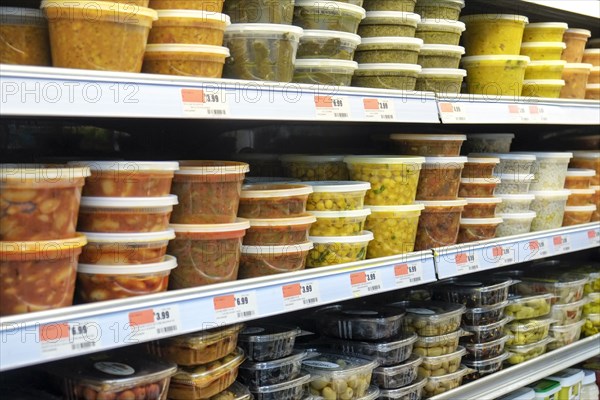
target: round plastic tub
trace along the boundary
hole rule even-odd
[[[279,359],[289,356],[293,353],[296,338],[302,331],[297,327],[283,325],[264,323],[257,325],[250,323],[239,335],[238,340],[239,346],[243,348],[248,360],[256,362],[261,362]]]
[[[525,25],[529,22],[527,17],[519,15],[503,14],[476,14],[462,17],[461,20],[466,24],[467,30],[463,37],[467,56],[514,55],[519,54]]]
[[[480,153],[476,154],[470,154],[470,156],[485,157],[496,157],[500,159],[500,162],[496,168],[495,172],[499,175],[509,179],[510,175],[516,176],[520,175],[524,175],[526,176],[534,173],[533,166],[536,160],[536,156],[532,154],[506,153],[505,154],[501,153]]]
[[[565,82],[565,86],[561,89],[560,98],[580,99],[584,99],[586,90],[587,81],[593,66],[591,64],[579,63],[567,63],[564,68],[562,78]]]
[[[290,155],[284,155],[280,157],[284,169],[287,175],[302,181],[341,181],[348,180],[348,172],[343,155],[314,155],[292,154]]]
[[[596,67],[600,66],[600,49],[586,49],[583,54],[582,62],[591,64],[591,65]]]
[[[592,169],[574,168],[570,168],[567,170],[566,177],[564,187],[566,189],[589,189],[591,185],[591,181],[596,174],[596,171]]]
[[[83,0],[79,2],[74,2],[67,0],[43,0],[41,7],[49,23],[50,40],[52,53],[52,64],[56,67],[131,72],[141,72],[143,57],[149,32],[153,21],[157,19],[157,12],[151,9],[137,6],[133,13],[130,5],[105,1],[93,1]]]
[[[347,163],[351,180],[371,182],[371,189],[366,193],[365,204],[370,205],[403,205],[412,204],[415,198],[421,167],[425,159],[417,156],[348,156],[343,159]]]
[[[525,80],[561,80],[563,71],[567,61],[559,60],[545,60],[543,61],[532,61],[527,65],[525,73]]]
[[[531,204],[536,197],[532,194],[497,194],[495,195],[503,201],[496,207],[496,212],[500,214],[504,213],[505,214],[518,213],[527,212],[530,208]]]
[[[2,23],[0,26],[0,37],[2,37],[0,44],[0,63],[7,64],[49,66],[51,65],[48,25],[41,11],[33,9],[10,7],[0,7],[0,19]]]
[[[479,55],[481,56],[462,57],[462,65],[467,71],[467,93],[487,95],[492,97],[499,96],[520,96],[526,67],[529,62],[529,58],[525,56],[511,55]]]
[[[156,10],[166,9],[171,10],[177,9],[178,10],[191,10],[204,11],[216,13],[222,13],[224,0],[150,0],[149,7]]]
[[[304,29],[326,30],[348,32],[356,35],[360,21],[365,18],[366,14],[365,10],[361,7],[347,3],[341,2],[315,2],[312,0],[296,0],[295,3],[293,17],[293,24]]]
[[[87,243],[84,235],[78,234],[70,239],[54,239],[50,241],[0,241],[0,315],[4,316],[58,308],[72,305],[74,292],[78,258],[81,252],[81,248]]]
[[[277,360],[262,362],[258,362],[246,361],[240,366],[238,379],[243,383],[250,387],[256,387],[274,385],[296,379],[301,375],[301,371],[302,361],[308,357],[308,352],[296,351],[291,355]]]
[[[360,210],[364,208],[364,197],[371,186],[369,182],[347,181],[308,181],[304,183],[311,186],[314,192],[309,195],[306,207],[308,211],[337,211]]]
[[[83,249],[79,261],[85,264],[119,265],[156,263],[162,261],[167,249],[168,242],[176,236],[172,229],[167,231],[142,233],[96,233],[90,232],[84,233],[89,243]]]
[[[569,189],[571,192],[567,201],[567,206],[584,206],[592,204],[595,191],[594,189]]]
[[[550,336],[556,340],[548,345],[548,349],[552,350],[566,346],[571,344],[578,340],[581,334],[582,328],[585,323],[585,320],[581,320],[581,321],[566,325],[559,326],[557,325],[550,327]]]
[[[510,353],[503,353],[495,357],[477,361],[468,360],[464,360],[464,365],[468,368],[475,371],[470,373],[464,377],[464,382],[471,382],[499,371],[503,369],[503,364],[506,359],[510,357]]]
[[[562,226],[568,226],[588,223],[591,221],[592,215],[596,210],[596,205],[590,204],[592,205],[572,206],[566,206],[564,211],[564,215],[563,219]]]
[[[547,377],[548,380],[559,382],[561,386],[561,389],[557,397],[559,399],[571,399],[581,397],[581,389],[585,374],[583,370],[574,368],[568,368]]]
[[[413,64],[373,63],[369,64],[359,64],[357,69],[354,74],[352,81],[352,86],[361,87],[413,91],[415,90],[417,77],[422,68],[419,65]]]
[[[570,167],[575,168],[593,169],[596,171],[596,175],[591,179],[591,184],[595,186],[600,185],[600,151],[575,151],[569,165]]]
[[[412,13],[414,12],[415,6],[417,0],[365,0],[364,4],[364,8],[368,11],[392,11]]]
[[[565,152],[533,152],[529,153],[536,156],[536,161],[534,162],[532,171],[535,175],[535,178],[530,186],[530,190],[558,190],[563,189],[566,177],[569,161],[573,157],[573,153]]]
[[[416,381],[406,386],[396,389],[381,389],[379,395],[379,400],[388,400],[407,399],[412,400],[421,399],[422,395],[423,389],[427,382],[427,378],[418,378]]]
[[[535,343],[548,337],[550,330],[550,326],[557,322],[551,318],[541,318],[537,319],[529,319],[517,321],[513,321],[507,324],[504,331],[510,336],[507,345],[516,345],[520,346]]]
[[[460,94],[463,79],[466,75],[466,70],[461,69],[441,68],[423,68],[418,76],[415,89],[419,91],[426,91],[433,92],[443,96]]]
[[[400,154],[426,156],[440,156],[455,157],[460,155],[460,150],[463,143],[466,139],[466,135],[440,134],[403,134],[391,134],[390,138],[396,150]]]
[[[224,77],[238,79],[275,81],[282,82],[292,82],[295,58],[300,38],[303,32],[301,28],[289,25],[269,24],[232,24],[225,30],[224,45],[231,50],[231,57],[226,60],[224,71]]]
[[[303,60],[296,60],[293,79],[292,81],[296,83],[312,84],[334,86],[350,86],[354,71],[358,68],[357,62],[342,60],[316,59],[305,59]]]
[[[563,304],[553,304],[551,312],[551,318],[555,320],[554,326],[560,326],[569,325],[577,322],[581,320],[583,313],[583,309],[588,301],[586,297],[582,299],[571,303]]]
[[[498,227],[496,231],[496,237],[513,236],[530,232],[533,219],[536,217],[536,213],[532,211],[531,212],[513,213],[508,214],[506,213],[498,214],[498,217],[502,218],[503,222]]]
[[[359,24],[358,33],[361,38],[380,37],[406,37],[410,38],[414,37],[417,25],[421,19],[418,14],[395,11],[370,11],[366,13],[366,18]]]
[[[242,246],[238,279],[250,278],[303,270],[306,265],[306,259],[309,252],[313,247],[311,241],[299,244],[272,246]]]
[[[492,178],[496,165],[500,163],[500,159],[495,157],[475,157],[469,156],[462,172],[462,177],[467,178]]]
[[[354,58],[357,62],[366,64],[371,63],[392,63],[417,64],[418,55],[423,42],[421,39],[408,37],[371,37],[361,39],[361,43],[357,49]]]
[[[531,385],[535,395],[534,399],[545,400],[557,399],[557,394],[561,389],[561,385],[557,382],[543,379]]]
[[[590,279],[584,288],[584,294],[587,294],[587,302],[583,308],[583,314],[586,315],[592,314],[600,312],[600,292],[588,292],[588,289],[590,289],[590,283],[593,283],[592,273],[591,275],[590,273],[589,278]],[[598,276],[598,272],[595,275],[596,279]]]
[[[351,33],[335,31],[317,30],[305,30],[300,40],[297,52],[297,59],[332,59],[353,61],[355,51],[361,40],[360,36]]]
[[[444,393],[461,385],[465,376],[471,373],[474,370],[461,365],[461,368],[455,372],[450,374],[432,377],[427,378],[427,382],[423,389],[423,394],[425,398],[433,397],[433,396]]]
[[[522,42],[562,42],[564,33],[568,28],[568,24],[561,22],[544,22],[540,23],[531,23],[525,26]]]
[[[495,237],[497,228],[503,222],[502,218],[497,217],[493,218],[461,218],[457,242],[462,243],[485,240],[490,239]]]
[[[527,194],[531,187],[537,176],[530,174],[524,174],[505,173],[498,175],[500,182],[495,191],[495,195],[510,194]]]
[[[457,304],[433,301],[402,301],[390,304],[393,307],[399,307],[406,310],[406,315],[403,321],[403,330],[406,332],[415,332],[421,337],[434,337],[443,335],[457,331],[460,327],[462,314],[465,312],[465,306]]]
[[[374,233],[374,240],[369,243],[367,254],[367,258],[377,258],[413,252],[414,248],[419,218],[424,207],[421,203],[416,205],[394,206],[370,206],[371,214],[367,218],[365,228]]]
[[[597,209],[596,210],[592,215],[591,221],[600,221],[600,186],[591,186],[591,187],[595,192],[595,193],[592,198],[592,203],[596,205]]]
[[[366,219],[371,212],[369,208],[364,209],[341,211],[311,211],[310,213],[316,217],[316,222],[310,227],[310,236],[347,236],[358,235],[363,231]]]
[[[441,44],[458,46],[460,38],[465,29],[465,23],[458,21],[448,21],[436,19],[423,19],[418,23],[415,35],[415,37],[423,40],[424,44]]]
[[[309,268],[321,267],[364,260],[367,254],[367,247],[370,241],[373,240],[373,234],[368,231],[363,231],[358,234],[350,236],[310,236],[309,239],[314,244],[314,248],[309,251],[306,262],[306,267]]]
[[[418,0],[414,11],[426,19],[432,19],[454,21],[458,20],[461,11],[465,4],[464,0]]]
[[[535,198],[531,205],[531,209],[536,212],[536,216],[533,220],[531,230],[536,231],[552,229],[558,228],[562,226],[563,217],[567,199],[570,194],[570,190],[556,190],[554,191],[532,191],[531,193],[535,195]]]
[[[423,357],[423,363],[419,366],[418,371],[420,377],[427,377],[444,375],[456,372],[461,366],[461,361],[466,352],[465,347],[459,346],[456,352],[445,355],[430,357]]]
[[[412,348],[417,339],[417,334],[400,334],[398,338],[381,342],[364,342],[353,340],[327,339],[326,344],[328,347],[338,352],[356,357],[371,359],[377,361],[380,367],[396,366],[407,361],[407,364],[415,361],[415,357],[411,357]]]
[[[508,303],[508,300],[491,305],[472,308],[467,308],[462,318],[464,324],[473,326],[488,325],[499,321],[504,318],[504,310]],[[473,355],[473,351],[469,353]]]
[[[415,245],[415,251],[426,250],[456,244],[458,234],[460,217],[466,202],[463,198],[459,200],[435,201],[419,202],[425,206],[420,216]]]
[[[385,367],[381,366],[377,368],[373,371],[372,382],[384,390],[396,389],[410,384],[418,378],[418,369],[423,361],[423,357],[416,355],[411,355],[409,359],[397,365]]]
[[[504,311],[505,315],[516,320],[527,320],[548,315],[551,311],[551,305],[554,300],[554,295],[549,293],[544,293],[544,294],[524,296],[516,296],[511,298]]]
[[[89,168],[74,167],[46,168],[15,164],[0,164],[0,241],[29,241],[59,239],[73,237],[75,233],[82,189],[85,178],[91,174]]]
[[[315,217],[311,215],[299,216],[301,217],[284,218],[254,219],[250,220],[250,227],[243,239],[243,245],[257,245],[261,246],[268,245],[285,245],[302,243],[308,241],[309,230],[311,225],[316,221]]]
[[[482,198],[493,197],[495,188],[499,185],[501,181],[500,178],[494,177],[490,178],[460,178],[460,185],[458,195],[463,198]]]
[[[547,80],[526,80],[523,82],[522,97],[527,97],[559,98],[561,90],[565,85],[565,81],[561,80]]]
[[[587,84],[599,84],[600,82],[600,67],[592,67],[588,80]]]
[[[526,43],[522,43],[520,51],[520,54],[526,56],[530,57],[531,61],[560,60],[562,52],[567,46],[562,42],[528,42]]]
[[[464,165],[467,160],[467,157],[426,157],[425,162],[422,166],[418,183],[416,197],[417,200],[453,200],[457,198],[460,182],[461,184],[461,175]]]
[[[465,145],[469,153],[479,153],[477,154],[469,154],[469,156],[484,157],[496,157],[500,158],[501,163],[505,160],[500,156],[510,152],[511,144],[515,136],[513,133],[480,133],[478,134],[467,134],[467,141]]]
[[[562,55],[562,59],[570,63],[581,63],[588,38],[591,38],[591,31],[583,29],[567,29],[563,35],[563,39],[562,40],[567,46]]]
[[[437,44],[424,44],[419,52],[418,63],[420,65],[425,69],[432,68],[457,69],[459,66],[461,57],[465,52],[464,47],[451,45]]]
[[[229,16],[224,14],[200,11],[186,10],[157,10],[158,20],[154,23],[149,35],[148,40],[149,44],[190,44],[222,46],[224,33],[226,26],[230,25],[230,20]]]
[[[249,2],[240,0],[227,0],[224,5],[224,13],[230,16],[233,23],[265,23],[290,25],[292,21],[294,13],[294,0],[261,0],[253,2]]]
[[[170,272],[178,265],[175,257],[166,255],[162,262],[149,264],[131,265],[119,265],[79,264],[77,268],[77,292],[79,300],[84,303],[126,298],[154,293],[163,292],[167,290]]]
[[[493,218],[496,214],[496,210],[498,206],[502,201],[502,199],[497,197],[490,197],[488,198],[465,198],[467,204],[464,208],[462,215],[463,218]]]
[[[587,84],[586,86],[585,99],[592,100],[600,100],[600,84]]]
[[[225,61],[230,54],[229,50],[225,47],[216,46],[185,44],[151,44],[147,46],[144,57],[143,72],[148,73],[168,75],[190,76],[197,77],[221,78]]]

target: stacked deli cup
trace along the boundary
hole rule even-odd
[[[562,40],[567,45],[562,54],[561,59],[566,62],[562,74],[562,78],[566,83],[560,93],[561,98],[583,99],[586,98],[586,90],[593,66],[588,59],[584,60],[584,53],[587,41],[591,36],[591,31],[584,29],[568,29],[564,32]]]
[[[88,237],[88,244],[83,248],[78,269],[77,294],[81,302],[93,302],[122,298],[167,291],[170,273],[177,266],[175,257],[166,255],[168,242],[176,236],[169,228],[169,222],[173,207],[177,202],[177,196],[169,194],[173,177],[179,166],[177,162],[111,161],[72,162],[73,165],[84,166],[91,170],[91,175],[86,179],[79,213],[78,228]]]
[[[600,220],[600,152],[596,151],[573,151],[574,155],[570,162],[569,168],[588,169],[595,170],[595,175],[591,177],[590,184],[590,189],[594,189],[594,193],[592,197],[592,204],[596,205],[596,209],[592,214],[591,221],[595,222]]]
[[[567,200],[562,226],[567,226],[587,223],[591,221],[593,214],[597,211],[597,207],[594,203],[594,197],[596,193],[595,189],[591,187],[591,180],[596,176],[596,171],[592,169],[578,169],[572,168],[567,170],[566,178],[564,187],[571,192]]]
[[[26,8],[8,7],[0,7],[0,19],[2,23],[3,30],[2,34],[4,38],[3,42],[0,46],[0,63],[5,64],[51,66],[51,60],[49,39],[48,24],[43,14],[40,10]]]
[[[585,94],[585,98],[591,100],[600,100],[600,49],[596,48],[585,49],[583,56],[583,63],[591,64],[592,66],[590,73],[588,77]]]

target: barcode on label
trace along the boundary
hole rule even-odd
[[[88,348],[95,347],[95,342],[86,342],[84,343],[80,343],[72,344],[71,346],[72,350],[76,350]]]
[[[477,270],[478,268],[478,266],[470,266],[469,265],[468,270]]]
[[[334,116],[340,118],[344,118],[348,117],[348,114],[346,113],[334,113]]]
[[[157,334],[160,334],[175,331],[177,330],[177,326],[166,326],[168,327],[157,328]]]
[[[386,114],[382,114],[381,117],[381,119],[392,119],[395,118],[391,115]]]
[[[245,318],[253,316],[256,313],[253,311],[244,311],[240,312],[237,312],[237,317],[240,318]]]
[[[380,289],[382,287],[379,285],[375,285],[373,286],[369,286],[368,289],[369,292],[376,291]]]
[[[318,298],[309,298],[307,299],[303,299],[303,302],[305,305],[317,303],[318,302]]]
[[[411,278],[410,281],[412,283],[421,281],[421,277],[417,277],[415,278]]]
[[[208,109],[207,112],[210,115],[225,115],[226,113],[226,111],[224,110],[214,110]]]

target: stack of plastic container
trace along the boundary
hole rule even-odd
[[[0,63],[6,64],[50,66],[51,64],[48,24],[43,14],[40,10],[26,8],[8,7],[0,7],[0,17],[2,24],[0,28],[1,34],[4,39],[0,45]]]
[[[589,169],[568,169],[565,182],[565,189],[570,190],[571,194],[569,195],[565,209],[562,226],[567,226],[587,223],[591,221],[593,215],[596,211],[596,205],[592,202],[596,191],[590,187],[591,181],[596,176],[596,171]]]
[[[589,279],[584,288],[584,293],[588,299],[588,303],[584,305],[583,312],[585,322],[582,328],[582,333],[584,337],[591,336],[599,332],[600,332],[600,272],[598,263],[593,264],[581,267],[576,270],[578,272],[588,274]]]
[[[589,48],[584,51],[583,62],[593,65],[590,72],[587,83],[586,88],[586,94],[584,98],[594,100],[600,100],[600,49],[596,48]]]
[[[592,213],[591,221],[600,221],[600,151],[573,151],[574,155],[569,164],[569,168],[590,169],[595,170],[595,174],[591,179],[590,184],[590,189],[593,189],[595,193],[592,198],[592,204],[596,204],[596,211]]]
[[[567,45],[562,54],[561,59],[567,62],[564,66],[562,74],[562,78],[566,83],[560,93],[560,98],[567,98],[582,99],[586,97],[586,89],[593,65],[588,63],[588,61],[583,61],[583,57],[587,41],[591,34],[590,30],[580,29],[569,29],[564,33],[562,41]]]
[[[91,176],[86,179],[79,214],[78,228],[88,236],[88,244],[83,250],[78,269],[77,293],[81,302],[91,302],[130,297],[166,291],[170,274],[177,264],[174,256],[165,256],[168,243],[175,235],[169,228],[169,222],[173,207],[178,201],[176,195],[169,195],[174,174],[179,168],[178,162],[106,161],[73,162],[73,164],[90,168]]]

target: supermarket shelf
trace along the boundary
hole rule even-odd
[[[549,0],[522,0],[523,2],[532,4],[555,10],[564,13],[564,12],[582,15],[594,18],[600,18],[600,6],[597,1],[589,0],[573,0],[569,1]]]
[[[513,366],[447,392],[430,398],[430,400],[450,400],[463,399],[492,400],[566,368],[600,354],[600,345],[599,347],[600,333],[555,350],[523,363]]]
[[[432,252],[425,251],[396,256],[376,259],[278,275],[181,290],[121,300],[76,306],[60,309],[0,318],[0,371],[112,348],[130,345],[151,340],[284,313],[436,281]]]
[[[547,257],[555,256],[600,246],[600,224],[596,222],[575,226],[525,234],[479,242],[468,243],[434,249],[437,275],[440,279],[478,272]]]
[[[171,76],[24,66],[0,65],[0,80],[2,91],[2,116],[151,118],[188,119],[312,121],[357,122],[394,122],[439,123],[436,101],[433,93],[421,92],[412,92],[289,83],[193,78]]]

